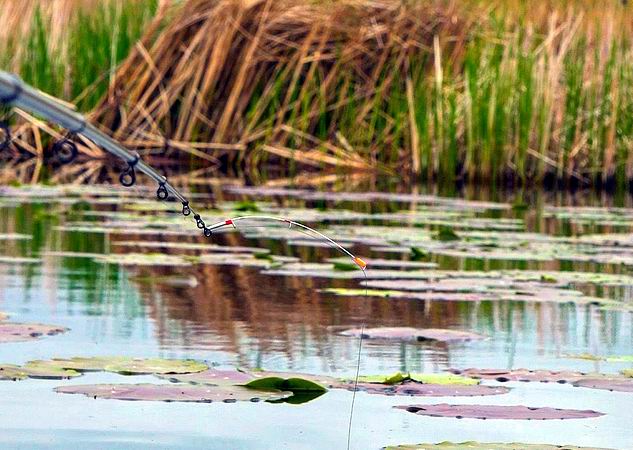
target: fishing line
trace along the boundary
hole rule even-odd
[[[304,224],[282,217],[258,215],[251,215],[235,217],[207,226],[202,218],[190,205],[188,199],[163,176],[148,164],[144,162],[138,152],[130,152],[115,140],[98,129],[87,121],[85,117],[54,98],[26,84],[17,76],[0,70],[0,106],[16,107],[43,118],[68,130],[67,134],[52,146],[59,162],[66,164],[72,162],[79,154],[74,138],[81,135],[109,153],[124,161],[126,165],[120,173],[119,180],[122,185],[130,187],[136,183],[136,170],[140,171],[155,181],[158,185],[156,195],[159,200],[167,200],[170,194],[182,203],[182,213],[185,217],[192,216],[198,228],[203,231],[205,237],[211,237],[214,232],[222,231],[226,227],[238,228],[236,224],[241,221],[253,220],[266,222],[270,221],[285,224],[288,228],[326,242],[332,247],[350,257],[354,264],[360,268],[367,281],[366,262],[326,235]],[[347,449],[350,449],[354,407],[360,370],[364,324],[362,324],[359,342],[357,362],[348,428]],[[1,121],[0,128],[4,136],[0,144],[0,151],[7,149],[12,140],[8,122]],[[367,285],[365,291],[368,298]]]
[[[354,382],[354,386],[352,396],[349,419],[348,427],[347,446],[347,450],[350,450],[353,418],[354,409],[357,390],[360,371],[361,360],[362,346],[364,333],[365,323],[362,323],[360,329],[358,351],[356,365],[356,370]],[[365,269],[363,269],[363,273],[365,280],[365,303],[368,299],[368,288],[367,284],[368,278]]]

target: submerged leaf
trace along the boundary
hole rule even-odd
[[[435,417],[442,417],[484,419],[527,420],[549,420],[590,418],[603,416],[605,414],[591,410],[560,409],[556,408],[544,407],[511,406],[493,405],[462,405],[440,404],[431,404],[427,405],[403,405],[393,406],[397,409],[403,409],[414,414]]]

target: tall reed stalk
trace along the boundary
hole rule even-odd
[[[75,14],[78,30],[57,34],[59,42],[52,46],[48,39],[53,26],[34,13],[28,40],[13,41],[10,62],[29,80],[70,100],[102,72],[108,79],[82,98],[84,108],[94,103],[105,88],[92,117],[128,145],[150,153],[159,148],[162,154],[188,164],[192,159],[206,164],[224,156],[226,161],[250,169],[273,163],[283,168],[295,164],[315,168],[377,169],[438,179],[513,179],[522,183],[553,177],[584,182],[615,182],[624,185],[633,178],[633,115],[632,18],[630,8],[616,1],[575,0],[532,2],[521,0],[498,0],[492,4],[478,0],[331,0],[323,2],[308,0],[182,0],[163,7],[146,28],[140,41],[133,45],[142,23],[131,4],[141,2],[149,12],[157,6],[147,0],[112,2],[96,22]],[[68,55],[60,61],[81,61],[70,67],[49,60],[51,53]],[[89,36],[100,36],[107,44],[88,49]],[[111,70],[129,49],[130,53],[115,70]]]

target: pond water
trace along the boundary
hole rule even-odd
[[[123,356],[197,359],[217,368],[242,368],[354,377],[360,340],[340,334],[348,328],[406,327],[460,330],[482,335],[486,339],[452,342],[363,339],[359,374],[444,373],[450,369],[541,369],[596,372],[624,378],[619,372],[633,367],[633,212],[627,199],[536,193],[519,202],[511,197],[467,191],[450,198],[416,193],[323,192],[298,189],[229,188],[195,196],[195,202],[205,206],[203,217],[208,223],[243,214],[281,215],[316,227],[368,261],[367,279],[337,259],[341,252],[280,226],[245,228],[204,239],[191,221],[179,214],[179,203],[154,203],[152,191],[99,187],[3,187],[0,205],[0,310],[13,322],[50,324],[68,328],[68,332],[23,342],[0,342],[0,364],[22,364],[32,360],[86,356]],[[56,386],[103,383],[168,383],[151,375],[128,376],[107,372],[91,372],[70,380],[30,379],[0,382],[0,446],[15,448],[240,448],[345,449],[352,391],[336,388],[307,403],[194,403],[109,400],[55,393]],[[519,442],[633,449],[631,413],[633,393],[575,387],[570,383],[502,382],[492,379],[483,384],[512,388],[507,394],[484,397],[419,397],[357,393],[351,438],[351,449],[377,449],[390,445],[448,441]],[[420,416],[392,406],[441,403],[485,405],[518,405],[599,411],[602,417],[551,421],[461,419]]]

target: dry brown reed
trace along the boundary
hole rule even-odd
[[[457,37],[462,23],[454,18],[452,4],[408,4],[391,1],[370,2],[357,0],[328,2],[254,0],[250,1],[221,0],[216,1],[191,0],[179,9],[175,16],[157,36],[153,28],[117,72],[118,83],[94,115],[95,120],[112,129],[116,138],[161,148],[165,140],[182,143],[195,141],[208,143],[206,150],[218,155],[228,153],[238,158],[246,157],[246,164],[256,166],[270,155],[317,167],[332,166],[359,169],[374,167],[381,162],[374,149],[352,147],[338,123],[349,122],[350,117],[343,117],[354,104],[358,114],[353,119],[359,128],[372,128],[377,102],[383,102],[401,74],[407,72],[411,54],[429,49],[434,36]],[[463,45],[457,38],[451,47]]]
[[[164,2],[129,55],[111,76],[108,91],[90,117],[122,142],[146,155],[159,155],[194,167],[223,164],[252,170],[271,164],[287,169],[295,165],[313,168],[376,169],[450,180],[457,178],[540,180],[549,175],[562,179],[625,182],[633,177],[633,72],[628,62],[632,60],[633,18],[630,8],[614,0],[576,0],[529,2],[523,0],[469,1],[441,0],[184,0],[180,2]],[[42,149],[31,140],[46,129],[40,124],[24,138],[24,151],[40,156]]]

